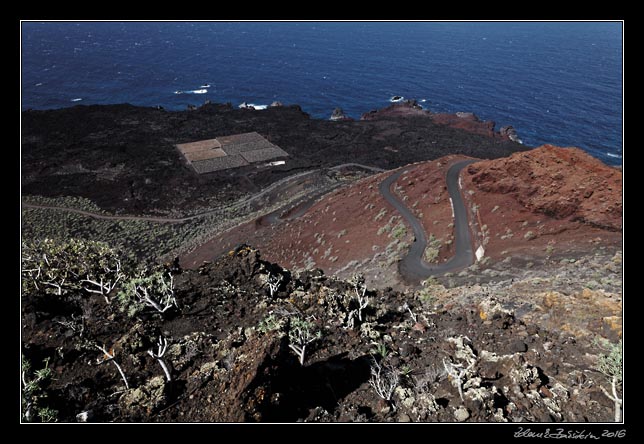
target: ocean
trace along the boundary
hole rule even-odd
[[[525,144],[534,147],[546,143],[564,146],[577,146],[609,164],[622,164],[623,83],[623,24],[616,22],[23,22],[21,55],[22,109],[50,109],[77,105],[127,103],[178,110],[207,101],[222,103],[268,105],[274,101],[299,105],[313,117],[328,118],[335,107],[340,107],[350,116],[357,118],[364,112],[387,106],[394,95],[417,100],[422,106],[436,112],[472,111],[484,120],[494,120],[498,127],[512,124]]]

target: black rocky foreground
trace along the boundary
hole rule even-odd
[[[71,293],[67,295],[36,294],[22,300],[24,358],[37,370],[46,358],[54,374],[42,388],[46,396],[40,402],[57,412],[57,421],[187,422],[196,421],[374,421],[509,422],[612,421],[613,403],[599,390],[603,375],[589,368],[584,356],[592,352],[590,344],[516,320],[512,312],[486,294],[471,306],[438,307],[412,293],[367,290],[359,278],[349,282],[339,281],[316,269],[295,277],[277,265],[263,261],[257,251],[244,246],[194,271],[173,270],[177,307],[162,313],[147,310],[131,317],[98,295]],[[312,332],[301,366],[297,352],[298,340]],[[120,366],[130,385],[127,391],[114,362]],[[160,360],[167,366],[172,381],[166,379]],[[96,344],[103,345],[113,359],[97,349]],[[168,342],[162,354],[158,342]]]
[[[449,154],[462,154],[485,159],[505,156],[526,148],[503,137],[489,137],[437,124],[425,115],[390,115],[382,112],[377,120],[361,121],[312,119],[297,105],[274,107],[260,111],[233,108],[229,105],[207,104],[192,110],[173,112],[124,104],[83,106],[43,111],[30,110],[22,113],[22,194],[51,197],[76,196],[88,198],[101,208],[111,213],[144,214],[163,214],[170,211],[183,212],[218,205],[257,191],[278,180],[301,171],[353,162],[388,169],[423,160],[431,160]],[[290,154],[286,165],[269,167],[253,165],[198,176],[183,160],[175,144],[255,131]],[[412,110],[414,104],[397,104]]]

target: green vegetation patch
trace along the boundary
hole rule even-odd
[[[400,239],[404,238],[407,234],[407,229],[403,222],[399,222],[393,229],[392,232],[392,236],[396,239]]]
[[[436,262],[438,258],[440,253],[440,249],[442,245],[442,239],[437,239],[434,234],[430,233],[427,246],[425,250],[424,255],[425,261],[431,263]]]
[[[53,371],[49,366],[49,360],[48,358],[43,361],[44,368],[34,370],[30,361],[22,355],[21,368],[22,366],[21,375],[22,389],[21,393],[22,419],[27,422],[56,422],[59,412],[47,406],[47,401],[48,395],[46,389],[53,376]]]

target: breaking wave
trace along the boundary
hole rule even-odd
[[[209,91],[206,89],[197,89],[195,90],[178,90],[173,93],[177,94],[205,94]]]

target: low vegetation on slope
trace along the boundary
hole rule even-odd
[[[360,275],[346,282],[325,276],[319,269],[296,274],[261,259],[258,251],[243,246],[196,270],[182,271],[178,264],[150,269],[122,261],[119,252],[102,243],[71,240],[66,242],[43,241],[23,245],[23,348],[23,420],[28,421],[598,421],[612,421],[621,411],[620,346],[543,328],[516,315],[509,304],[498,301],[482,288],[476,299],[450,306],[437,302],[446,288],[429,281],[421,291],[406,293],[368,288]]]

